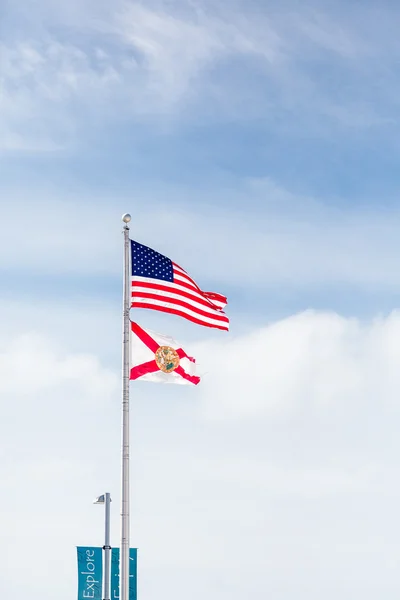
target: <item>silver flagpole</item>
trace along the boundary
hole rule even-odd
[[[129,558],[130,536],[129,493],[129,380],[129,360],[130,318],[129,314],[130,308],[130,249],[129,228],[128,224],[132,217],[128,214],[124,214],[122,219],[125,224],[123,232],[124,234],[124,269],[123,292],[123,368],[122,376],[123,378],[122,393],[122,481],[121,514],[121,538],[120,561],[120,600],[129,600]]]

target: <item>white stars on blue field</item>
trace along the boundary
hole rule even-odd
[[[131,240],[132,258],[132,276],[145,277],[163,280],[166,281],[173,282],[173,268],[172,261],[168,258],[150,248]]]

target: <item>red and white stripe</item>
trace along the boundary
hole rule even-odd
[[[148,277],[133,276],[131,293],[132,299],[131,307],[152,309],[174,314],[185,318],[197,324],[229,331],[229,319],[222,310],[228,304],[225,296],[211,292],[203,292],[189,275],[180,267],[176,263],[172,263],[174,281],[170,282]]]

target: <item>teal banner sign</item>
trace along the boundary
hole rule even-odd
[[[120,552],[119,548],[113,548],[111,555],[111,600],[118,600],[120,596],[119,587],[119,558]],[[130,558],[129,565],[130,563],[129,580],[129,600],[137,600],[137,548],[130,548]]]
[[[98,547],[77,547],[78,575],[78,600],[102,600],[102,548]]]

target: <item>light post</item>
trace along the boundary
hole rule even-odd
[[[103,596],[103,600],[110,600],[110,554],[111,550],[110,541],[110,506],[111,500],[110,493],[106,493],[95,499],[94,504],[105,504],[105,542],[103,547],[104,553],[104,577]]]

